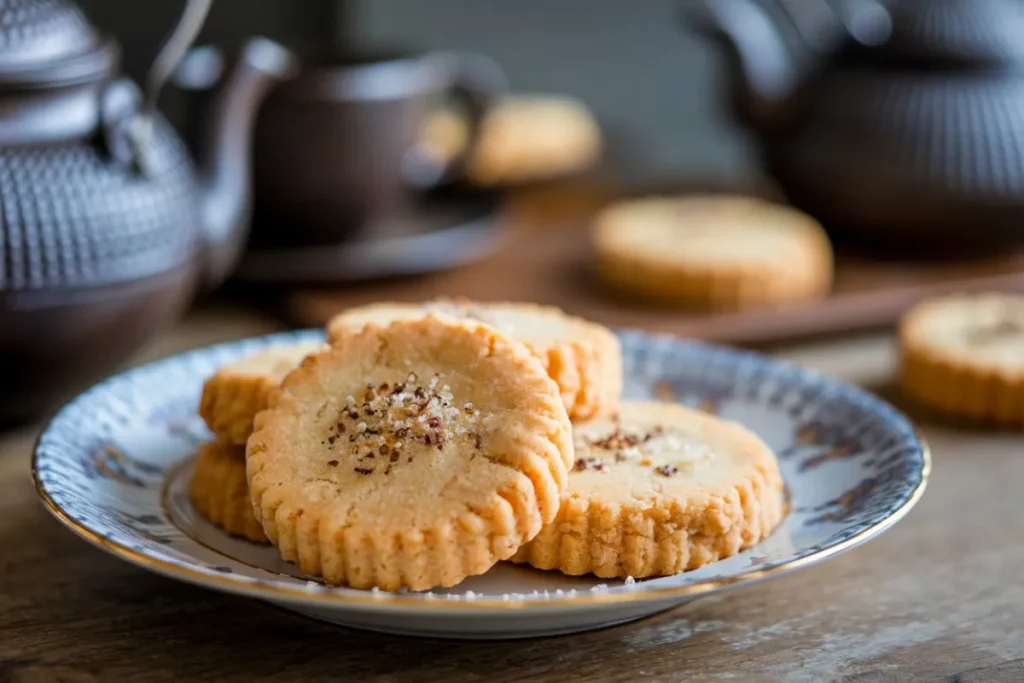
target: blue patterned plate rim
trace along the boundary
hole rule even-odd
[[[156,557],[104,536],[57,503],[40,474],[40,462],[50,435],[59,430],[70,413],[96,399],[121,382],[208,355],[228,354],[242,346],[255,350],[274,345],[323,340],[323,330],[304,329],[233,340],[188,351],[129,369],[100,381],[64,405],[47,424],[36,441],[32,461],[32,476],[37,494],[46,509],[67,528],[91,544],[137,566],[187,583],[266,600],[315,606],[334,606],[373,610],[406,608],[478,610],[566,607],[580,607],[618,602],[661,601],[688,598],[793,571],[819,562],[853,548],[879,535],[904,517],[922,496],[932,467],[930,447],[909,420],[887,402],[851,384],[816,371],[754,352],[681,339],[672,335],[632,330],[616,330],[625,347],[639,344],[713,356],[715,363],[726,365],[752,364],[770,375],[789,376],[802,384],[815,384],[824,392],[840,392],[880,417],[896,430],[910,435],[919,464],[913,471],[912,487],[896,504],[881,512],[851,535],[833,538],[810,549],[803,549],[783,560],[768,563],[732,575],[667,586],[645,581],[598,591],[562,592],[542,595],[517,594],[511,599],[441,595],[430,593],[369,591],[327,586],[313,581],[297,584],[292,581],[256,578],[218,570],[201,564]]]

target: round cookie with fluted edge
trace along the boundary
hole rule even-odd
[[[1024,297],[1010,294],[950,295],[924,302],[905,314],[899,326],[900,362],[899,378],[902,391],[917,402],[936,410],[969,418],[991,421],[1024,428]]]
[[[724,195],[698,195],[673,198],[651,198],[619,202],[599,213],[591,228],[599,278],[611,289],[657,302],[710,310],[733,310],[783,305],[827,296],[831,285],[833,269],[832,249],[826,234],[818,223],[799,210],[748,197]]]
[[[414,320],[432,312],[484,323],[523,344],[540,359],[549,376],[557,383],[570,419],[579,420],[610,413],[617,406],[622,390],[622,354],[617,337],[605,327],[567,314],[555,307],[524,303],[492,302],[441,299],[422,303],[380,303],[348,309],[332,318],[327,327],[329,338],[334,339],[360,329],[368,323],[385,324],[395,320]]]
[[[205,382],[200,400],[199,413],[213,433],[221,440],[238,445],[244,445],[252,430],[253,419],[257,413],[267,407],[268,397],[286,375],[298,365],[301,360],[324,345],[313,343],[302,343],[293,345],[274,347],[251,355],[222,367]]]
[[[246,473],[245,451],[243,447],[212,440],[200,446],[195,462],[188,493],[190,501],[197,512],[216,526],[233,535],[264,544],[269,542],[254,514],[248,488]]]
[[[757,436],[744,427],[673,403],[623,402],[619,416],[574,425],[575,461],[556,519],[542,529],[536,538],[519,550],[512,560],[546,570],[556,569],[571,575],[593,574],[605,578],[645,577],[676,574],[731,556],[770,535],[784,516],[783,482],[773,453]]]
[[[599,158],[602,147],[602,136],[599,125],[587,107],[581,101],[563,96],[534,94],[504,97],[484,115],[475,149],[471,150],[467,165],[468,180],[476,184],[486,186],[523,182],[581,171],[593,165]],[[425,152],[439,161],[448,162],[465,152],[470,142],[470,128],[468,118],[451,109],[440,109],[428,119],[421,133],[421,142]]]
[[[304,572],[322,576],[328,583],[363,588],[420,590],[455,584],[506,559],[555,517],[572,459],[571,426],[557,388],[534,355],[486,325],[431,314],[423,319],[366,326],[361,332],[340,336],[329,349],[308,358],[285,379],[268,409],[256,417],[256,429],[247,445],[248,479],[257,518],[285,560],[296,562]]]

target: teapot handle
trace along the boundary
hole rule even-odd
[[[498,64],[482,54],[462,52],[442,52],[430,56],[444,72],[450,97],[464,105],[468,115],[467,143],[455,157],[440,164],[422,149],[422,143],[410,150],[404,171],[407,182],[418,189],[425,190],[442,184],[464,179],[470,162],[478,146],[484,117],[498,99],[506,94],[509,88],[507,78]]]
[[[132,166],[139,172],[147,175],[151,168],[149,161],[149,142],[152,131],[152,122],[156,114],[158,98],[164,86],[171,77],[180,62],[197,37],[205,22],[214,0],[187,0],[182,16],[157,55],[147,75],[142,105],[128,126],[128,140],[131,147]]]

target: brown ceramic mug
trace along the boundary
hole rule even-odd
[[[296,78],[278,87],[262,107],[254,136],[254,182],[256,201],[255,239],[264,244],[320,244],[340,241],[359,227],[401,213],[415,192],[460,178],[468,152],[442,166],[419,148],[420,132],[429,114],[449,98],[460,100],[470,118],[471,141],[489,104],[506,90],[504,75],[494,62],[478,54],[430,53],[406,57],[365,57],[311,62]]]

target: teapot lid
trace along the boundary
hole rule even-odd
[[[115,44],[100,35],[77,6],[68,0],[0,0],[0,89],[50,87],[93,80],[108,75],[118,63],[118,52]]]
[[[1018,0],[895,0],[890,3],[891,31],[889,38],[879,50],[884,59],[930,66],[969,68],[976,67],[994,67],[1024,64],[1024,4]]]

